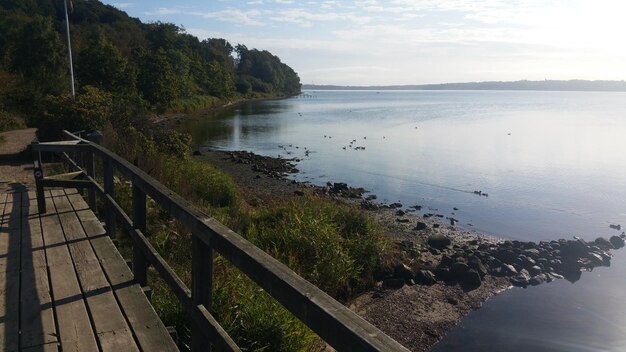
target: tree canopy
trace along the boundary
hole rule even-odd
[[[123,100],[159,112],[169,110],[179,102],[200,96],[221,99],[263,96],[289,96],[300,92],[300,80],[295,71],[269,52],[232,44],[220,37],[201,40],[187,33],[182,27],[169,23],[144,23],[113,7],[97,1],[75,0],[70,22],[77,91],[82,94],[87,87],[92,87],[111,95],[113,102]],[[63,4],[53,0],[3,0],[0,5],[0,77],[7,79],[7,84],[0,89],[0,109],[19,111],[26,115],[41,115],[50,99],[46,99],[47,95],[57,96],[69,92],[69,78]]]

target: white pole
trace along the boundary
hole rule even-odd
[[[72,97],[75,97],[74,76],[73,69],[72,57],[71,46],[70,34],[69,21],[67,7],[67,0],[64,0],[65,15],[66,23],[67,38],[68,54],[69,59],[70,77],[71,91]]]

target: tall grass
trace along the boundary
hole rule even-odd
[[[359,210],[312,195],[274,202],[272,206],[261,209],[252,209],[243,202],[240,191],[230,177],[211,165],[186,157],[177,157],[159,152],[158,146],[141,140],[128,142],[120,139],[112,145],[151,175],[210,215],[245,237],[335,298],[345,301],[372,283],[374,272],[379,264],[381,253],[387,249],[377,226]],[[318,337],[262,289],[218,254],[214,263],[213,312],[216,318],[242,349],[252,351],[304,351],[318,344]],[[148,200],[147,238],[186,284],[191,286],[191,234],[153,201]],[[188,342],[190,329],[188,317],[165,283],[151,270],[150,283],[153,289],[153,304],[165,324],[176,326],[183,349]],[[131,212],[131,186],[127,183],[121,182],[116,185],[116,198],[125,211]],[[127,255],[131,253],[132,242],[127,235],[119,234],[120,251]]]

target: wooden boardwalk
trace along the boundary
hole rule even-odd
[[[0,193],[1,226],[0,231],[0,351],[177,351],[176,346],[139,285],[133,281],[133,275],[105,231],[101,223],[76,190],[46,190],[47,213],[38,214],[35,192]]]

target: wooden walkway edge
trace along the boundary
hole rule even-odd
[[[106,233],[102,225],[75,189],[46,191],[46,213],[39,215],[35,192],[0,193],[0,350],[8,351],[177,351],[176,346],[123,259]]]

